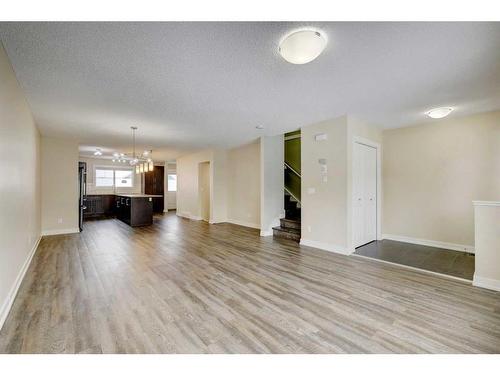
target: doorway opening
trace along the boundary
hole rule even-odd
[[[210,162],[199,162],[198,181],[199,199],[200,215],[201,219],[207,222],[210,222],[211,212],[211,195],[210,172]]]

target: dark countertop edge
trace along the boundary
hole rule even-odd
[[[143,198],[154,197],[159,198],[157,197],[162,197],[165,195],[156,195],[140,194],[136,194],[116,193],[103,193],[101,194],[95,193],[91,194],[86,194],[86,196],[104,196],[102,195],[111,196],[118,196],[134,198]]]

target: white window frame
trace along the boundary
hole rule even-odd
[[[177,173],[167,173],[167,192],[177,192],[177,182],[178,184],[177,177]],[[169,190],[168,177],[169,176],[171,175],[175,176],[176,180],[176,189],[174,190]]]
[[[136,175],[134,167],[127,166],[99,165],[94,165],[93,170],[93,181],[94,189],[99,190],[112,191],[116,191],[117,189],[121,191],[134,190],[136,187]],[[132,187],[116,187],[115,182],[115,170],[130,170],[132,173]],[[113,170],[113,186],[105,187],[107,186],[97,186],[96,184],[97,180],[95,171],[99,169],[104,170]]]

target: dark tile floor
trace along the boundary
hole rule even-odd
[[[399,264],[471,280],[474,274],[475,262],[474,256],[468,253],[438,248],[412,244],[389,240],[381,240],[372,242],[356,249],[355,254]]]

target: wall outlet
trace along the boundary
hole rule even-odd
[[[307,189],[308,194],[313,195],[311,194],[315,194],[316,190],[314,187],[311,187]]]
[[[58,218],[57,222],[59,223],[57,224],[62,224],[63,222],[63,218]]]
[[[307,230],[310,234],[312,231],[312,227],[311,226],[307,226]]]

